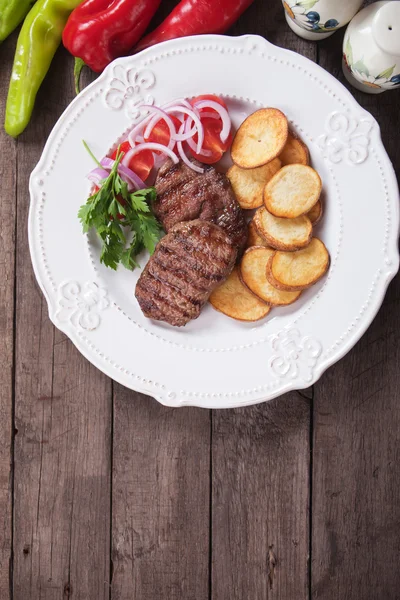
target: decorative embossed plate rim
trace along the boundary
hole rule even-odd
[[[384,149],[376,121],[357,104],[349,92],[329,74],[304,57],[274,46],[259,36],[200,36],[170,41],[132,57],[117,60],[69,106],[56,125],[30,181],[29,243],[35,274],[48,303],[50,318],[94,365],[121,384],[152,396],[168,406],[193,405],[216,408],[240,406],[268,400],[292,389],[304,388],[317,380],[323,371],[344,355],[364,333],[380,306],[388,284],[398,269],[399,197],[394,171]],[[318,288],[304,294],[304,301],[296,307],[275,312],[277,316],[253,327],[231,322],[208,307],[198,321],[179,332],[147,321],[126,291],[134,286],[127,273],[111,274],[98,264],[96,244],[90,237],[83,239],[75,213],[85,194],[84,175],[91,165],[77,147],[84,135],[101,156],[141,117],[140,104],[166,101],[178,97],[195,95],[206,92],[220,93],[228,99],[237,125],[247,111],[263,104],[280,106],[308,145],[325,182],[327,214],[321,233],[332,254],[332,269]],[[190,73],[195,63],[194,76],[182,81],[180,73]],[[62,249],[67,240],[72,251],[67,255]],[[59,185],[71,173],[67,186]],[[346,303],[341,301],[346,287]],[[360,213],[364,221],[358,226]]]

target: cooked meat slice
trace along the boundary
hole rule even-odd
[[[229,181],[225,175],[216,171],[214,167],[193,161],[204,168],[204,174],[197,173],[181,162],[175,165],[169,158],[159,170],[155,184],[157,191],[157,198],[153,206],[155,214],[167,232],[178,222],[200,219],[212,222],[223,228],[230,236],[234,244],[240,249],[244,247],[247,239],[247,226],[245,221],[244,214],[237,201]]]
[[[231,273],[236,260],[237,250],[230,237],[223,229],[213,223],[201,220],[179,223],[171,228],[169,232],[158,244],[154,253],[146,265],[136,285],[135,295],[145,316],[177,326],[181,326],[198,317],[212,290]]]

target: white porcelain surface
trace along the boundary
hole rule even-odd
[[[136,56],[119,59],[73,101],[56,124],[30,180],[29,244],[36,277],[46,297],[52,322],[70,337],[81,353],[106,374],[126,386],[153,396],[162,403],[173,406],[194,405],[220,408],[258,403],[293,389],[305,388],[317,380],[325,369],[344,356],[366,330],[382,302],[387,285],[398,269],[399,197],[395,174],[381,142],[378,124],[330,74],[302,56],[274,46],[259,37],[200,36],[171,41],[152,48]],[[134,297],[134,286],[141,271],[131,273],[123,269],[113,272],[99,264],[99,248],[95,236],[83,236],[76,212],[87,196],[90,186],[84,175],[94,167],[81,142],[84,138],[98,157],[105,155],[141,116],[141,102],[161,104],[176,97],[218,93],[226,98],[236,127],[254,109],[267,105],[279,107],[286,113],[294,129],[309,146],[313,164],[323,179],[324,217],[316,232],[325,242],[333,259],[327,276],[291,306],[273,310],[265,320],[251,324],[234,321],[207,306],[198,319],[182,329],[146,320]]]
[[[380,93],[387,90],[400,90],[400,1],[389,0],[376,2],[363,9],[351,21],[346,31],[343,44],[343,70],[346,77],[351,84],[362,91],[369,93]]]
[[[291,28],[296,34],[305,39],[318,41],[330,36],[339,28],[347,24],[360,8],[364,0],[282,0],[287,22]]]

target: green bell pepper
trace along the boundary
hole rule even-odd
[[[0,0],[0,42],[6,39],[22,21],[30,9],[35,0]]]
[[[37,93],[44,78],[47,73],[56,51],[61,42],[63,30],[70,14],[83,0],[37,0],[25,19],[19,35],[10,83],[6,107],[5,129],[8,134],[15,137],[22,133],[28,124],[32,113]]]

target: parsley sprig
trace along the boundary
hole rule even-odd
[[[134,192],[129,192],[127,183],[122,179],[118,172],[118,167],[124,153],[118,151],[114,164],[107,178],[100,182],[100,189],[90,196],[85,204],[80,207],[78,215],[85,233],[94,228],[102,241],[102,246],[100,262],[115,270],[120,262],[131,271],[137,266],[136,257],[145,248],[152,254],[161,235],[162,231],[159,223],[151,212],[150,206],[156,197],[156,189],[152,187]],[[85,147],[98,165],[103,168],[97,160],[84,141]]]

